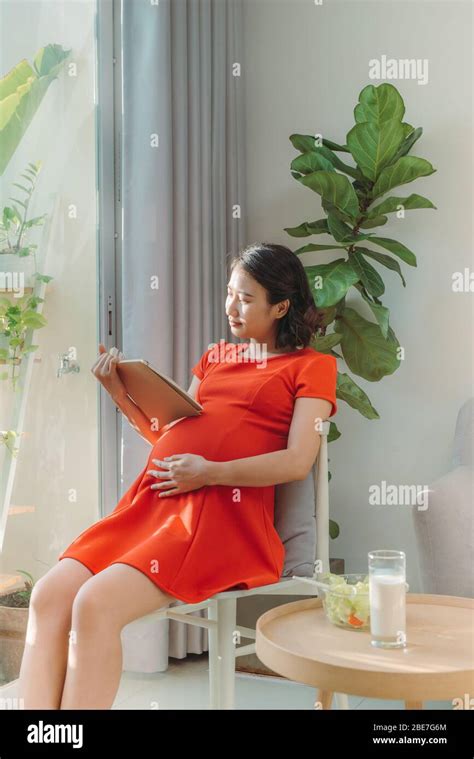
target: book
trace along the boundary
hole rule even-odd
[[[199,415],[204,408],[170,378],[155,369],[148,361],[141,359],[121,359],[116,366],[117,372],[130,398],[151,421],[157,420],[158,430],[171,422],[185,417]]]

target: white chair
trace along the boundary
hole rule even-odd
[[[314,596],[318,593],[306,582],[286,576],[276,583],[261,586],[247,590],[223,591],[201,602],[193,604],[185,603],[174,608],[169,606],[145,616],[140,619],[155,619],[166,618],[208,628],[210,705],[210,709],[233,709],[235,689],[235,661],[236,657],[255,653],[255,642],[237,647],[235,643],[236,633],[240,636],[256,640],[256,629],[236,625],[236,607],[238,598],[254,595],[303,595]],[[312,470],[315,486],[315,508],[317,529],[316,542],[316,554],[319,571],[329,571],[329,509],[328,486],[328,461],[327,438],[330,424],[327,420],[323,425],[320,449]],[[336,694],[336,700],[339,709],[348,709],[347,694]],[[190,613],[207,607],[208,613],[207,619]]]

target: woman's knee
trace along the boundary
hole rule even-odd
[[[29,608],[37,615],[45,616],[52,615],[58,610],[64,609],[65,605],[61,590],[61,586],[55,578],[50,578],[47,574],[36,582],[33,587],[30,598]]]
[[[72,608],[72,612],[73,626],[78,624],[82,627],[87,626],[91,626],[97,629],[100,624],[110,625],[114,618],[112,613],[113,609],[108,600],[107,595],[104,591],[103,584],[94,577],[87,581],[78,591],[73,601]]]
[[[152,594],[152,601],[149,594],[148,579],[143,587],[143,595],[134,592],[123,583],[123,571],[115,564],[113,571],[105,570],[86,581],[77,593],[73,603],[72,611],[73,627],[91,627],[98,631],[113,628],[120,631],[127,624],[168,604],[177,599],[155,587]],[[142,582],[144,578],[136,576],[136,570],[130,570],[127,566],[126,570]]]
[[[88,577],[84,572],[78,573],[75,568],[64,565],[56,565],[35,583],[31,593],[29,606],[36,614],[43,615],[54,614],[55,617],[62,612],[70,615],[72,605],[78,590]]]

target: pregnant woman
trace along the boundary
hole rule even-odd
[[[285,549],[273,525],[275,485],[307,477],[321,445],[317,422],[336,414],[336,357],[316,351],[309,345],[320,320],[300,258],[284,246],[263,243],[248,246],[232,260],[225,308],[234,336],[244,342],[212,344],[192,369],[194,376],[188,391],[203,407],[202,414],[174,421],[157,431],[128,398],[116,371],[117,359],[100,346],[101,353],[92,370],[133,425],[152,446],[144,468],[110,514],[88,527],[59,555],[57,564],[33,586],[19,688],[25,709],[106,709],[112,706],[122,673],[121,630],[125,625],[177,599],[194,603],[231,588],[249,588],[277,582],[283,572]]]

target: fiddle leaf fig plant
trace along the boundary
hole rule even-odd
[[[332,261],[305,267],[320,315],[320,320],[314,348],[341,357],[334,349],[338,345],[345,361],[352,373],[374,382],[395,371],[400,363],[397,352],[399,344],[391,325],[389,308],[382,303],[385,286],[382,276],[372,262],[397,273],[405,287],[406,281],[397,259],[410,266],[416,266],[416,256],[403,242],[380,235],[374,229],[387,223],[389,214],[396,214],[400,220],[408,210],[436,208],[429,199],[415,193],[403,196],[384,196],[396,187],[432,173],[436,170],[426,159],[406,155],[423,131],[403,122],[405,107],[401,95],[393,85],[384,83],[377,87],[370,85],[363,89],[354,112],[356,123],[346,135],[346,145],[339,145],[326,139],[305,135],[294,134],[290,136],[291,143],[302,153],[291,164],[292,177],[319,195],[326,218],[304,223],[284,231],[296,238],[322,234],[333,239],[317,244],[309,243],[294,251],[301,254],[311,251],[341,250],[341,255]],[[368,418],[379,418],[364,392],[345,374],[338,376],[338,396]],[[369,321],[354,308],[346,305],[346,297],[353,287],[372,310],[374,321]],[[338,158],[336,151],[352,156],[355,166],[351,166]]]
[[[415,128],[404,121],[405,105],[402,96],[392,84],[384,83],[378,86],[368,85],[360,93],[354,112],[355,125],[347,132],[345,144],[338,144],[319,135],[292,134],[289,139],[300,154],[291,162],[291,177],[320,196],[324,217],[284,229],[291,236],[298,239],[319,235],[322,242],[305,244],[294,252],[299,255],[309,252],[340,251],[334,260],[305,267],[319,314],[317,333],[312,345],[316,350],[343,358],[351,373],[371,382],[376,382],[396,371],[400,364],[399,342],[390,322],[390,310],[383,302],[385,284],[381,273],[384,268],[396,273],[406,288],[406,281],[399,262],[413,267],[417,265],[415,253],[402,242],[379,233],[376,229],[388,223],[390,218],[403,219],[406,213],[416,209],[436,209],[432,201],[416,193],[393,195],[393,189],[436,172],[430,161],[408,154],[422,134],[422,127]],[[378,419],[379,415],[367,395],[347,372],[338,372],[336,396],[368,419]],[[367,305],[373,318],[368,320],[356,307],[346,305],[347,294],[356,292]],[[332,421],[327,442],[337,439],[341,435]],[[332,538],[338,531],[337,524],[330,524]]]

